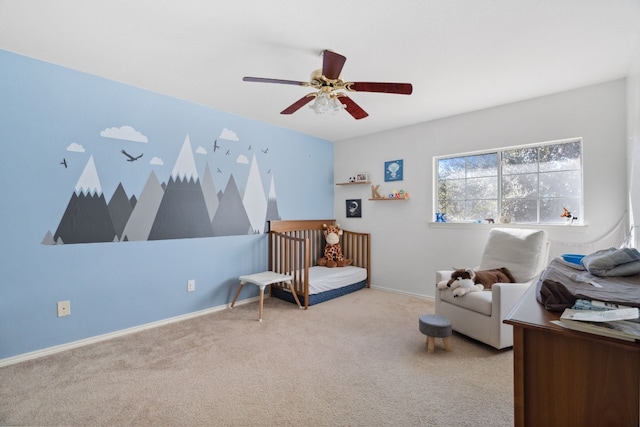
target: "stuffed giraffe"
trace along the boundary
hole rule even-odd
[[[353,260],[344,258],[340,244],[340,237],[344,232],[339,228],[339,224],[333,225],[329,225],[323,224],[323,228],[326,242],[324,257],[319,259],[317,263],[318,265],[332,268],[337,266],[340,267],[351,265]]]

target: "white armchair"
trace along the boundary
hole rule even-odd
[[[518,283],[496,283],[491,288],[478,292],[472,292],[456,298],[450,289],[439,290],[436,285],[435,313],[451,320],[453,330],[499,349],[513,346],[513,335],[512,326],[503,323],[504,318],[545,267],[548,262],[549,245],[547,234],[541,230],[510,228],[492,228],[482,255],[480,265],[473,270],[484,270],[505,267],[509,269]],[[452,271],[436,271],[436,284],[450,279]]]

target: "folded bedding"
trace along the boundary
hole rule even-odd
[[[619,249],[613,248],[609,248],[595,252],[586,256],[582,260],[582,264],[586,270],[593,275],[602,277],[619,276],[630,276],[640,274],[640,252],[634,248],[623,248]]]
[[[640,307],[640,275],[607,277],[597,276],[579,266],[564,261],[560,258],[555,258],[540,275],[537,282],[537,300],[549,311],[562,311],[573,306],[577,299],[596,300],[634,307]]]

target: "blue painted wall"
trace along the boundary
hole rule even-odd
[[[252,157],[255,153],[266,194],[273,176],[279,214],[282,219],[325,218],[333,217],[333,142],[323,140],[0,50],[0,200],[2,204],[0,220],[0,359],[226,304],[233,298],[238,276],[266,269],[267,249],[265,234],[149,241],[47,245],[42,243],[48,231],[54,234],[88,160],[92,155],[107,203],[121,182],[129,196],[139,196],[152,170],[161,182],[168,182],[186,137],[190,139],[199,178],[208,163],[217,191],[223,191],[232,173],[241,191],[245,188]],[[101,137],[103,129],[130,126],[148,138],[147,143]],[[56,302],[71,300],[71,316],[57,318]],[[144,156],[136,162],[127,162],[121,149],[135,155],[144,152]],[[196,292],[186,292],[187,279],[196,279]],[[249,164],[236,161],[239,151],[248,154]],[[222,138],[224,129],[234,132],[238,140]],[[240,298],[255,296],[258,290],[247,288]],[[152,164],[151,157],[161,158],[163,165]],[[218,155],[225,149],[233,150],[228,157]],[[216,139],[222,150],[212,151]],[[72,145],[83,149],[70,152]],[[68,168],[60,163],[65,158]]]

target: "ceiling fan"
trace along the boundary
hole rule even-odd
[[[341,79],[341,72],[347,57],[329,50],[322,51],[323,61],[322,69],[312,71],[310,82],[254,77],[243,77],[243,81],[295,85],[314,88],[318,91],[309,93],[282,111],[281,114],[292,114],[310,102],[316,100],[311,107],[317,113],[336,112],[344,109],[357,120],[367,117],[368,113],[346,95],[344,91],[355,92],[375,92],[410,95],[412,91],[412,85],[408,83],[356,82],[346,82]]]

